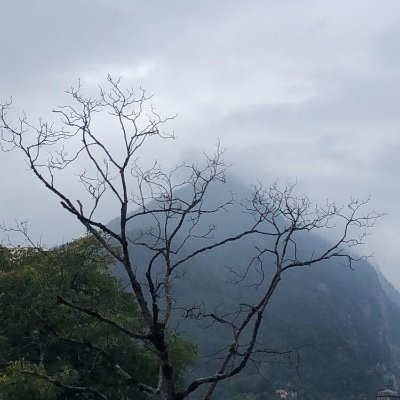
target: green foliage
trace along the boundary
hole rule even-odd
[[[13,399],[63,399],[76,398],[73,390],[64,390],[31,373],[43,375],[57,380],[65,385],[95,387],[114,399],[132,396],[139,399],[142,395],[135,392],[134,384],[129,384],[115,365],[120,366],[135,380],[155,386],[158,373],[158,364],[152,351],[144,345],[133,340],[109,324],[100,322],[97,318],[70,308],[57,300],[59,295],[71,302],[94,311],[132,331],[139,332],[144,328],[133,296],[125,291],[120,281],[111,274],[109,268],[111,261],[93,237],[88,236],[45,252],[34,249],[14,249],[0,248],[0,306],[1,310],[0,337],[0,400]],[[173,344],[173,361],[179,376],[195,356],[195,350],[192,345],[171,334],[168,340]],[[90,394],[80,398],[92,398]]]

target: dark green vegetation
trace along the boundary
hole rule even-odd
[[[153,353],[107,323],[100,323],[97,318],[78,311],[63,304],[63,299],[100,313],[105,317],[109,317],[127,329],[140,331],[142,323],[136,311],[136,305],[131,295],[125,292],[122,285],[110,272],[110,259],[93,238],[89,236],[45,252],[34,249],[14,249],[0,248],[0,305],[1,309],[0,330],[0,399],[57,399],[98,398],[95,389],[82,392],[73,387],[97,388],[111,399],[131,398],[140,399],[144,396],[133,389],[128,377],[152,384],[157,380],[158,370],[157,363]],[[170,335],[170,341],[175,349],[174,364],[179,375],[195,355],[194,347]],[[58,381],[58,387],[49,382],[50,378]]]

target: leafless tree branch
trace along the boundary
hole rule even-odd
[[[346,207],[339,207],[332,201],[321,207],[316,206],[305,196],[295,195],[295,184],[290,184],[281,189],[277,183],[268,188],[260,184],[254,186],[248,199],[238,203],[232,195],[217,204],[210,204],[208,200],[215,186],[225,184],[228,165],[223,159],[224,151],[218,142],[214,155],[205,154],[203,164],[180,164],[167,174],[156,161],[149,167],[140,166],[140,152],[151,138],[169,139],[175,137],[160,128],[172,118],[161,117],[149,103],[150,97],[143,91],[123,90],[120,81],[108,76],[106,88],[100,87],[98,99],[84,98],[79,85],[66,92],[73,99],[70,105],[58,107],[54,112],[61,120],[61,128],[40,119],[37,124],[32,124],[24,114],[14,122],[10,117],[12,98],[0,106],[0,142],[4,151],[19,149],[23,153],[30,168],[38,180],[57,197],[63,208],[81,223],[124,270],[129,280],[130,289],[145,325],[145,334],[134,332],[93,310],[59,296],[60,303],[77,311],[91,316],[135,340],[145,340],[159,359],[160,372],[158,389],[154,389],[137,382],[146,393],[170,400],[182,400],[201,387],[207,387],[203,400],[210,399],[218,383],[238,374],[261,351],[257,343],[257,338],[266,309],[281,279],[291,269],[311,266],[332,259],[342,261],[351,267],[353,262],[365,259],[354,254],[351,249],[362,244],[380,213],[363,213],[368,201],[351,200]],[[259,282],[253,283],[257,288],[257,297],[253,303],[237,305],[236,311],[224,312],[197,307],[186,307],[184,318],[201,319],[229,327],[231,334],[222,350],[218,353],[219,364],[214,374],[195,378],[182,389],[178,389],[167,334],[173,311],[179,309],[173,290],[176,279],[184,279],[186,268],[202,255],[242,241],[250,237],[258,238],[253,257],[242,272],[233,269],[237,284],[243,284],[250,271],[256,267],[260,277]],[[207,217],[218,220],[240,205],[242,214],[248,217],[248,223],[225,237],[219,237],[217,224],[207,222]],[[329,228],[339,235],[324,249],[308,254],[303,251],[299,238]],[[85,195],[76,201],[58,181],[58,173],[69,171],[78,162],[86,166],[83,171],[74,173],[82,184]],[[108,137],[96,130],[93,122],[99,113],[103,113],[117,123],[120,135],[112,138],[113,143],[118,141],[120,150],[115,150]],[[110,225],[101,220],[98,209],[109,194],[117,204],[118,219],[116,224]],[[93,393],[102,398],[95,388],[68,387],[55,379],[38,373],[31,373],[64,389]],[[146,264],[139,263],[136,253],[139,248],[150,254]]]

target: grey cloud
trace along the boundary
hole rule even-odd
[[[377,207],[392,215],[385,222],[386,232],[396,232],[400,217],[396,201],[400,195],[398,180],[400,77],[398,70],[400,33],[397,22],[400,15],[400,6],[397,0],[374,3],[362,0],[349,2],[313,1],[204,1],[200,2],[164,1],[144,2],[125,0],[114,2],[103,0],[54,1],[42,0],[31,2],[16,0],[2,4],[0,31],[2,39],[2,58],[0,66],[0,100],[13,94],[17,109],[24,108],[31,115],[42,114],[64,100],[63,91],[80,78],[89,92],[109,72],[123,77],[128,85],[143,85],[150,92],[157,92],[155,102],[162,113],[179,113],[179,117],[171,124],[179,138],[176,144],[163,147],[157,145],[145,154],[153,158],[158,151],[160,160],[169,165],[182,158],[188,147],[195,156],[200,145],[210,149],[218,136],[228,148],[227,158],[234,162],[234,170],[243,176],[255,178],[254,171],[266,179],[298,180],[300,189],[316,199],[330,197],[345,199],[352,194],[362,197],[371,193]],[[58,240],[59,230],[51,222],[52,216],[66,226],[62,233],[68,238],[78,233],[67,218],[63,219],[51,197],[43,194],[43,189],[34,182],[20,159],[2,155],[0,159],[0,176],[7,194],[0,199],[1,219],[13,220],[15,216],[31,217],[34,229]],[[377,263],[382,265],[400,288],[400,275],[391,266],[398,263],[397,249],[380,227],[368,246],[376,247]],[[36,199],[29,210],[24,209],[25,197]]]

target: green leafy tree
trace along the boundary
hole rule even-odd
[[[144,326],[132,296],[124,290],[120,281],[110,273],[110,256],[105,253],[98,241],[90,235],[57,248],[48,251],[32,248],[9,249],[0,247],[0,295],[1,299],[0,350],[0,362],[2,369],[0,380],[0,399],[63,399],[74,398],[77,393],[86,398],[141,398],[135,386],[138,381],[151,385],[155,383],[158,372],[157,360],[151,349],[140,345],[130,332],[140,332]],[[178,378],[195,355],[195,347],[169,334],[169,343],[176,349],[175,370]]]

